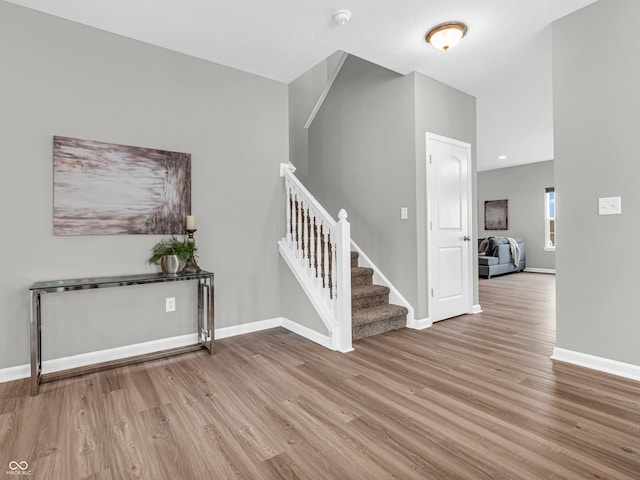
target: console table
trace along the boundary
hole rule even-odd
[[[42,320],[41,299],[41,294],[90,289],[127,286],[178,281],[198,280],[197,305],[198,335],[198,343],[181,349],[174,353],[181,353],[199,348],[205,348],[212,354],[212,341],[214,337],[214,274],[205,270],[193,273],[164,274],[160,273],[60,280],[37,282],[30,287],[30,340],[31,362],[31,395],[38,395],[39,384],[43,381],[42,374],[42,351],[41,324]],[[114,367],[112,363],[93,369],[96,370]],[[130,363],[125,360],[119,364]],[[172,351],[164,351],[165,355]]]

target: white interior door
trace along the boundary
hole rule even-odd
[[[427,177],[428,245],[429,319],[433,322],[472,312],[471,243],[471,184],[470,180],[471,148],[469,144],[433,134],[427,133],[426,139],[427,165]]]

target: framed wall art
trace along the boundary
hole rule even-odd
[[[191,154],[55,136],[53,140],[53,194],[53,231],[55,235],[159,234],[184,234],[186,217],[191,214]]]
[[[508,230],[508,200],[504,199],[505,200],[499,200],[485,201],[485,210],[484,214],[485,224],[485,230]]]

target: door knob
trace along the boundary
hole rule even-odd
[[[470,236],[465,235],[463,238],[464,241],[469,241],[471,240]]]

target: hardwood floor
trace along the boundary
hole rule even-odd
[[[32,479],[302,479],[640,479],[640,383],[549,360],[554,343],[554,276],[523,273],[480,281],[482,313],[448,320],[422,331],[400,330],[358,341],[354,353],[342,354],[329,351],[281,328],[217,341],[215,356],[200,352],[43,384],[40,396],[30,398],[28,380],[0,384],[0,478],[11,478],[10,462],[27,462]]]

